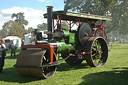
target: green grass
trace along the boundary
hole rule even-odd
[[[12,66],[16,63],[16,59],[14,59],[10,58],[10,53],[8,50],[7,55],[5,61],[5,65],[3,71],[3,73],[0,73],[0,85],[17,85],[21,84],[28,85],[128,85],[128,43],[123,44],[115,43],[110,43],[109,48],[110,51],[109,54],[108,60],[105,66],[96,68],[95,67],[91,67],[87,65],[85,61],[80,65],[71,66],[69,65],[64,62],[59,65],[56,72],[54,76],[48,79],[43,79],[27,77],[24,77],[20,75],[19,74],[16,69],[16,68]],[[18,56],[20,50],[18,48],[17,53]]]

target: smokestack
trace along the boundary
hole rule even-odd
[[[53,7],[51,6],[47,6],[47,21],[48,27],[48,31],[52,33],[53,32],[52,19],[52,13]],[[49,40],[52,39],[52,35],[48,34],[48,38]]]

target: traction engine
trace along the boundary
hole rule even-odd
[[[63,61],[64,61],[68,64],[72,65],[76,65],[81,64],[85,59],[87,63],[87,64],[91,66],[92,67],[98,67],[102,66],[106,63],[108,56],[108,48],[106,42],[104,38],[104,27],[103,22],[107,20],[111,20],[111,18],[110,17],[94,15],[90,15],[83,13],[79,13],[60,11],[52,11],[53,7],[49,6],[47,6],[47,12],[48,13],[44,14],[44,18],[47,18],[48,27],[48,31],[43,32],[49,36],[46,38],[43,37],[41,31],[37,30],[33,31],[31,35],[32,44],[21,47],[21,52],[19,55],[15,66],[16,66],[19,73],[24,76],[31,76],[35,77],[48,78],[54,75],[58,65]],[[69,30],[62,28],[62,20],[66,21],[69,26]],[[79,27],[75,30],[72,30],[72,28],[75,23]],[[99,25],[96,24],[97,21],[101,21],[101,24]]]

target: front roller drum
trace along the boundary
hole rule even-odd
[[[25,76],[33,77],[48,78],[54,75],[54,74],[56,70],[56,66],[43,67],[44,64],[49,63],[49,52],[45,50],[39,50],[41,51],[33,50],[23,50],[18,57],[16,65],[17,67],[18,72],[22,75]],[[56,58],[55,55],[53,61],[56,61]]]
[[[85,46],[85,52],[89,52],[89,54],[85,55],[86,62],[92,67],[97,67],[102,66],[106,63],[108,56],[108,49],[106,41],[102,38],[100,37],[91,37],[87,42]]]

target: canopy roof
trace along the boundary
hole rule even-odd
[[[59,16],[61,17],[61,20],[67,20],[72,21],[78,18],[81,20],[79,21],[83,21],[94,20],[101,20],[106,21],[106,20],[110,21],[111,19],[111,17],[103,16],[96,15],[81,13],[70,12],[62,11],[55,11],[53,12],[53,16],[56,20],[58,15]],[[48,13],[44,14],[44,18],[47,18],[47,14]],[[69,20],[69,18],[70,18],[70,19]]]
[[[10,39],[8,40],[13,40],[16,39],[14,40],[22,39],[16,36],[7,36],[7,37],[3,39],[7,40]]]

